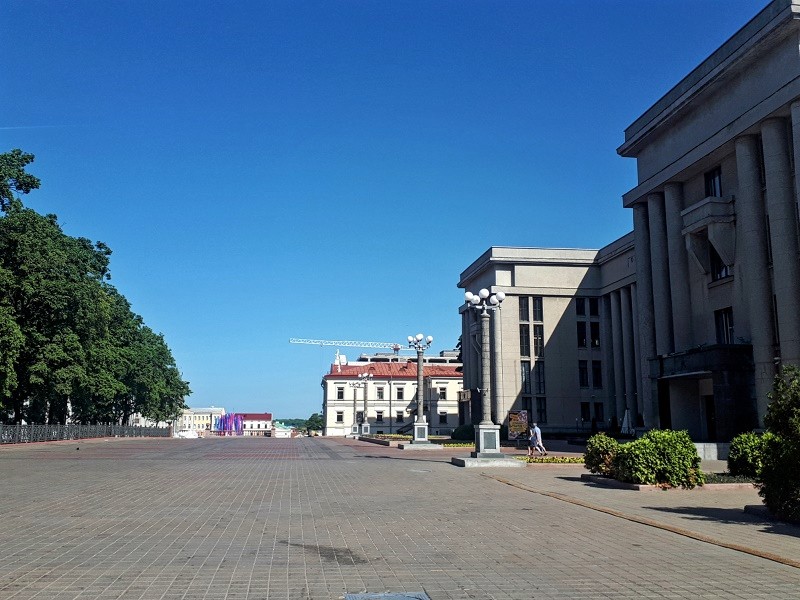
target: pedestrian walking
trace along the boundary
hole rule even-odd
[[[547,451],[543,445],[542,440],[541,431],[536,422],[533,422],[530,430],[530,434],[528,452],[528,456],[532,457],[534,450],[541,456],[547,455]]]

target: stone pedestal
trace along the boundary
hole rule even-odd
[[[500,451],[500,426],[492,423],[485,424],[481,423],[475,427],[475,446],[476,450],[470,454],[474,458],[507,458]]]
[[[421,444],[430,444],[428,437],[428,423],[423,420],[418,420],[414,423],[413,430],[413,438],[411,443],[416,445]]]

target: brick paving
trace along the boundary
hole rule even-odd
[[[432,599],[760,598],[800,599],[800,569],[765,557],[800,560],[800,529],[742,512],[743,506],[761,502],[754,490],[640,492],[608,488],[579,480],[583,467],[567,465],[530,465],[523,469],[462,469],[449,464],[450,456],[468,455],[469,449],[415,452],[341,439],[224,438],[203,440],[115,439],[0,447],[0,600],[142,599],[147,600],[341,599],[348,593],[425,592]],[[705,542],[674,531],[693,532]]]

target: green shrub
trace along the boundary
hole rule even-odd
[[[734,476],[757,477],[763,465],[763,455],[766,438],[773,434],[768,433],[764,435],[760,435],[754,432],[749,432],[740,434],[734,437],[731,442],[727,462],[729,473]]]
[[[771,401],[765,417],[765,424],[772,436],[765,439],[763,450],[763,459],[762,466],[757,478],[759,492],[770,511],[779,518],[795,523],[800,523],[800,368],[793,366],[784,366],[774,380],[773,389],[769,396]]]
[[[461,440],[474,441],[475,437],[475,430],[474,425],[470,424],[460,426],[452,431],[451,438],[455,440]]]
[[[700,468],[700,457],[687,431],[651,430],[638,439],[619,446],[612,460],[612,476],[623,481],[631,483],[667,485],[673,487],[692,488],[704,482],[704,476]]]
[[[584,457],[584,463],[589,472],[605,475],[612,475],[612,460],[617,451],[619,444],[615,439],[610,437],[603,433],[599,433],[589,438],[587,441],[586,451]]]

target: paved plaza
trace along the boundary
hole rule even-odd
[[[449,464],[452,456],[468,456],[469,449],[420,452],[342,439],[223,438],[219,439],[110,439],[0,447],[0,550],[0,600],[145,599],[149,600],[340,599],[350,594],[425,593],[431,599],[759,598],[800,598],[800,529],[742,511],[745,505],[761,503],[755,490],[636,491],[610,488],[581,480],[582,465],[530,465],[521,469],[464,469]]]

